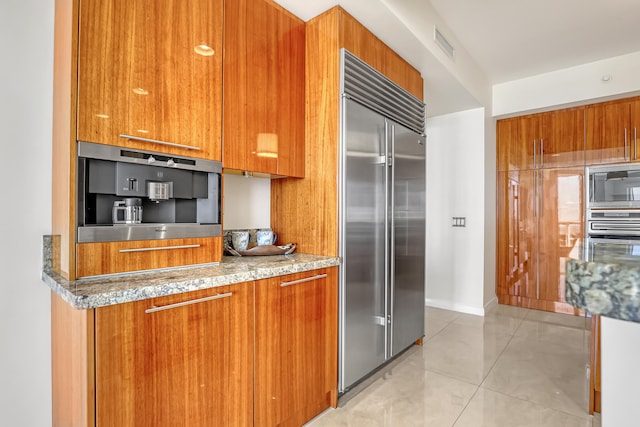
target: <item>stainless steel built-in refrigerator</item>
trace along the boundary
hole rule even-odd
[[[409,347],[424,335],[425,278],[425,141],[424,134],[425,112],[423,103],[391,82],[344,49],[341,64],[341,96],[340,255],[342,259],[340,283],[340,356],[339,392],[344,393],[379,367]]]

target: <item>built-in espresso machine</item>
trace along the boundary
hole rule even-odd
[[[180,157],[147,151],[83,142],[78,142],[77,153],[77,243],[135,240],[164,239],[221,236],[221,178],[222,166],[220,162],[187,157]]]

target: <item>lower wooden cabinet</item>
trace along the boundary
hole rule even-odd
[[[97,425],[130,426],[207,426],[250,425],[252,421],[252,402],[253,372],[252,368],[253,288],[250,283],[241,284],[99,308],[95,311],[96,409]]]
[[[255,311],[255,426],[300,426],[329,407],[337,405],[337,267],[256,281],[255,289],[256,298]]]
[[[600,316],[596,315],[592,317],[591,332],[590,365],[590,384],[589,413],[592,414],[595,412],[601,413],[601,369]]]
[[[222,237],[208,237],[200,238],[106,242],[92,243],[80,243],[76,245],[77,251],[76,264],[76,277],[83,277],[116,273],[208,263],[220,261],[222,256]]]
[[[272,278],[87,310],[76,310],[56,295],[52,295],[52,364],[53,426],[172,426],[300,426],[330,406],[337,406],[337,267]]]

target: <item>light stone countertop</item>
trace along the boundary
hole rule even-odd
[[[566,262],[565,273],[566,286],[565,291],[567,302],[575,307],[585,310],[593,314],[640,323],[640,255],[630,253],[626,246],[618,244],[598,243],[597,250],[592,257],[586,257],[586,252],[582,244],[577,244],[570,256],[572,258]],[[590,244],[587,238],[586,245]]]
[[[71,281],[66,279],[51,269],[51,255],[47,247],[47,236],[44,238],[44,267],[42,273],[42,280],[58,295],[76,309],[88,309],[192,291],[267,278],[335,266],[339,265],[339,258],[296,253],[289,255],[238,257],[223,257],[222,263],[187,267],[179,267],[167,269],[87,278]]]

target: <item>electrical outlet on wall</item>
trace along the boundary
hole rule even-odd
[[[465,227],[466,225],[466,217],[452,217],[452,227]]]

